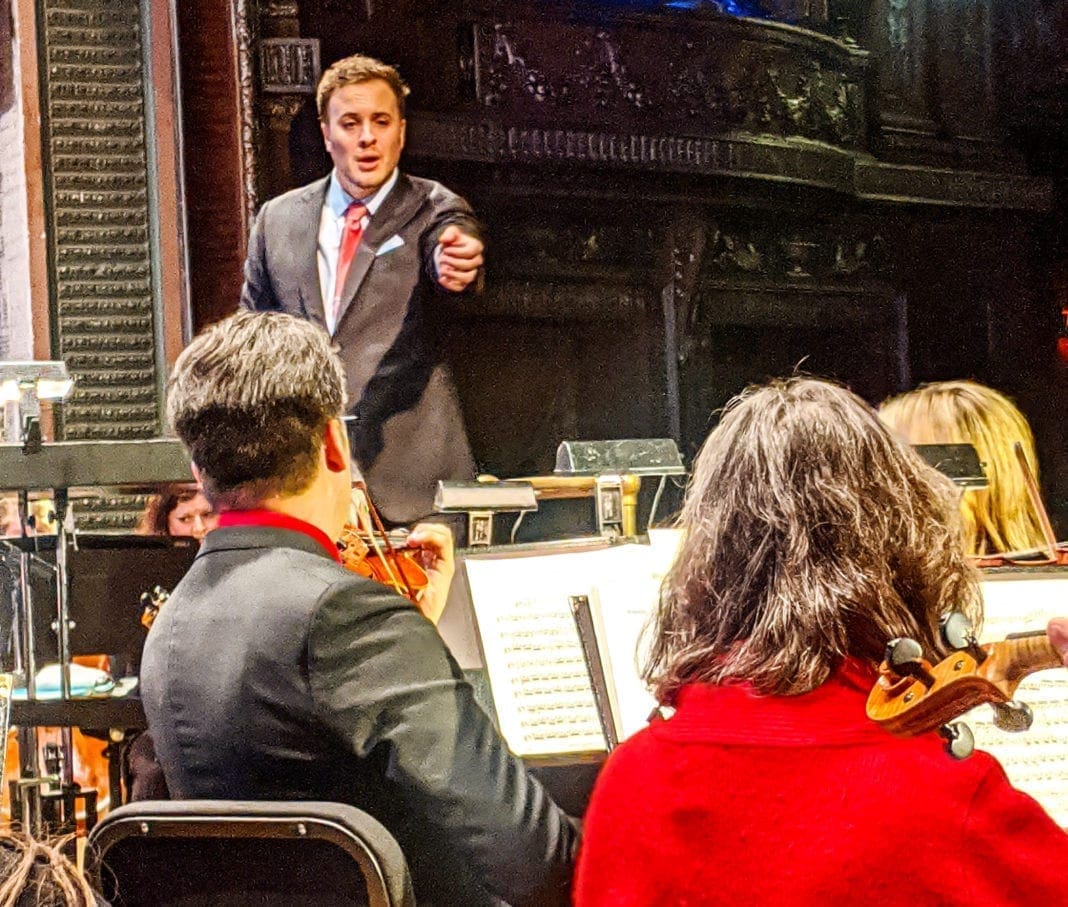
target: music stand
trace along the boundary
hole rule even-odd
[[[135,441],[92,441],[16,443],[0,443],[0,475],[6,488],[17,490],[22,498],[31,490],[52,489],[57,526],[55,549],[56,618],[54,628],[57,639],[61,700],[71,699],[70,665],[69,566],[69,543],[73,528],[67,521],[68,493],[71,487],[110,485],[143,486],[191,480],[191,466],[185,450],[175,438]],[[20,562],[23,572],[20,624],[27,697],[36,698],[32,592],[27,580],[30,554],[24,551]],[[70,728],[64,728],[62,734],[63,757],[60,763],[60,783],[63,791],[74,790]],[[32,754],[23,755],[23,768],[35,773],[37,756],[35,740]],[[37,808],[27,824],[32,832],[39,833],[41,818]]]

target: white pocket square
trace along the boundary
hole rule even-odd
[[[379,257],[405,245],[404,241],[399,234],[395,234],[380,245],[376,251],[375,256]]]

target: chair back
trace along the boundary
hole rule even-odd
[[[142,801],[122,806],[105,817],[89,835],[86,862],[89,881],[113,907],[197,907],[214,904],[242,907],[302,904],[311,907],[363,904],[373,907],[414,907],[415,902],[409,870],[399,845],[384,826],[365,812],[345,804],[317,802],[178,800],[174,801]]]

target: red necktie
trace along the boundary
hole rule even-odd
[[[341,300],[345,282],[352,260],[359,245],[362,234],[362,220],[367,210],[363,204],[353,201],[345,211],[345,218],[339,250],[334,291],[333,307],[335,324],[340,315]]]

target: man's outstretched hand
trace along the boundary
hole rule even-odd
[[[449,224],[439,237],[435,256],[438,283],[444,288],[453,292],[463,291],[476,279],[478,272],[484,261],[482,253],[484,246],[481,240],[466,233],[457,225]]]

